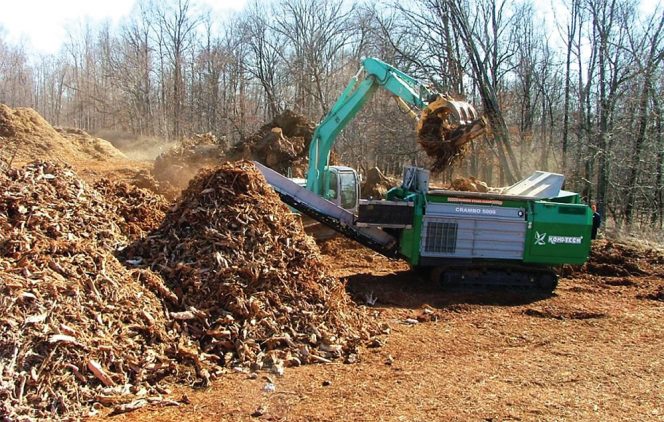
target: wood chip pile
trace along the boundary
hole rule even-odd
[[[58,419],[64,415],[77,415],[94,401],[109,404],[130,400],[133,395],[151,395],[159,393],[156,383],[164,376],[176,376],[185,382],[200,379],[200,368],[187,356],[182,356],[181,348],[196,350],[174,333],[167,332],[167,315],[160,300],[140,280],[151,276],[148,271],[130,272],[111,254],[115,249],[125,245],[134,234],[133,222],[120,215],[136,204],[140,193],[130,190],[117,194],[111,183],[104,186],[109,190],[103,194],[89,187],[69,168],[44,162],[34,162],[21,169],[0,172],[0,355],[0,416],[13,421],[21,416]],[[146,230],[153,219],[146,209],[140,212],[146,220],[137,226]],[[125,196],[124,204],[109,206],[111,196]],[[159,289],[157,276],[149,279],[152,288]],[[159,208],[154,202],[146,201],[149,208]]]
[[[0,373],[0,418],[58,418],[85,414],[94,404],[115,405],[118,412],[136,402],[152,403],[168,383],[204,384],[230,367],[241,366],[268,369],[280,374],[285,366],[356,359],[359,342],[377,332],[364,313],[350,301],[341,282],[327,275],[315,244],[303,232],[302,227],[250,163],[226,164],[218,169],[205,171],[194,179],[179,203],[165,213],[167,205],[161,197],[123,183],[100,181],[89,187],[71,168],[47,162],[33,162],[20,169],[3,168],[0,172]],[[119,250],[124,250],[123,264],[115,257]]]
[[[477,192],[485,193],[490,191],[491,189],[486,183],[472,176],[468,177],[469,178],[460,177],[453,180],[451,184],[451,189],[458,191]]]
[[[574,275],[579,277],[584,275],[603,276],[631,276],[660,275],[658,272],[660,266],[664,264],[664,255],[662,251],[653,249],[632,243],[621,243],[608,240],[597,240],[593,242],[591,252],[588,261],[581,266],[575,267]]]
[[[294,217],[250,162],[226,163],[217,169],[201,171],[182,194],[180,202],[169,212],[160,228],[127,249],[127,258],[145,263],[161,274],[175,297],[167,293],[170,314],[180,321],[179,330],[199,342],[204,352],[219,357],[221,365],[230,366],[251,364],[278,372],[285,366],[329,361],[336,358],[355,359],[356,347],[361,339],[369,337],[373,329],[362,313],[348,298],[342,283],[327,275],[316,245],[305,235],[300,221]]]
[[[105,198],[107,206],[111,212],[117,215],[119,224],[122,231],[130,240],[136,240],[142,237],[161,223],[170,204],[164,197],[154,194],[151,190],[140,188],[124,182],[111,181],[107,179],[103,179],[94,183],[93,188]]]
[[[104,139],[96,137],[79,128],[59,127],[55,126],[54,129],[81,155],[78,159],[92,159],[102,161],[113,159],[128,159],[125,155],[108,141]]]
[[[288,110],[286,110],[271,121],[262,126],[257,132],[251,135],[245,140],[235,145],[231,154],[232,159],[243,158],[258,161],[280,173],[285,174],[290,170],[293,177],[304,177],[308,160],[308,149],[316,126],[303,116]]]
[[[664,301],[664,250],[654,245],[649,245],[640,239],[626,239],[619,241],[600,239],[592,241],[592,247],[588,261],[582,265],[578,266],[565,265],[561,271],[564,277],[582,280],[588,284],[605,288],[622,287],[630,287],[638,299]]]
[[[50,125],[41,115],[31,108],[12,108],[0,103],[0,154],[5,161],[24,163],[37,159],[45,159],[69,162],[83,161],[87,160],[104,161],[115,159],[126,159],[124,155],[107,141],[93,137],[80,129],[57,129]]]

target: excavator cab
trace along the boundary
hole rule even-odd
[[[343,166],[328,166],[325,173],[325,184],[326,188],[324,192],[324,198],[334,203],[338,206],[357,214],[360,194],[359,189],[359,183],[358,176],[355,170],[349,167]]]

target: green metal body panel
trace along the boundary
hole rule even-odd
[[[522,263],[546,266],[566,264],[581,264],[587,260],[591,243],[592,211],[587,205],[580,203],[578,194],[571,194],[549,200],[528,200],[506,197],[500,200],[500,205],[495,206],[525,209],[527,226]],[[402,230],[399,239],[400,253],[412,266],[420,265],[420,247],[423,223],[427,203],[447,203],[451,196],[408,192],[396,187],[387,193],[387,200],[409,200],[415,203],[415,215],[412,228]]]
[[[566,191],[561,191],[557,197],[549,199],[549,201],[554,202],[562,203],[577,204],[582,204],[582,202],[579,194],[577,193]]]
[[[550,265],[569,264],[581,264],[587,260],[591,243],[592,217],[592,211],[587,205],[579,204],[564,204],[546,201],[532,201],[528,215],[529,223],[526,238],[524,257],[524,262]]]

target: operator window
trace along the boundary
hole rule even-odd
[[[338,195],[337,188],[338,190],[338,178],[336,173],[334,172],[330,172],[329,175],[329,185],[327,195],[327,199],[337,199]]]
[[[356,179],[354,174],[350,172],[346,173],[340,173],[339,176],[340,181],[341,201],[341,206],[345,209],[351,209],[355,208],[357,201],[357,186]]]

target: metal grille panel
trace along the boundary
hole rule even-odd
[[[487,217],[477,218],[462,216],[455,218],[442,218],[438,216],[432,217],[424,216],[420,249],[421,257],[489,258],[508,259],[522,259],[523,255],[527,222],[522,220],[503,218],[491,218]]]
[[[429,253],[444,253],[453,254],[456,250],[458,226],[457,222],[429,222],[426,226],[425,247],[425,251]]]

